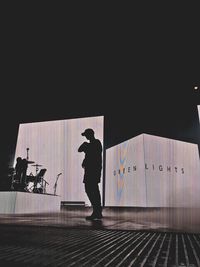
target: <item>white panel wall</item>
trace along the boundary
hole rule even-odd
[[[143,134],[111,148],[106,151],[106,181],[105,206],[130,206],[153,207],[193,207],[200,206],[200,166],[198,148],[197,144],[193,144],[151,135]],[[125,172],[121,171],[125,167]]]
[[[145,169],[147,193],[147,206],[150,207],[160,206],[165,207],[191,207],[200,204],[200,169],[198,147],[196,144],[189,143],[165,138],[144,134],[144,153],[146,166]]]
[[[35,176],[36,168],[32,165],[37,164],[43,165],[39,169],[44,168],[48,169],[44,177],[49,184],[47,187],[47,193],[53,194],[54,190],[53,188],[58,174],[63,173],[59,177],[57,189],[56,193],[61,196],[61,201],[84,201],[89,204],[87,197],[84,190],[83,179],[83,171],[81,164],[85,153],[78,153],[78,147],[87,139],[80,134],[87,128],[93,128],[95,132],[95,137],[99,139],[103,143],[103,116],[99,116],[97,117],[93,117],[65,120],[51,121],[20,124],[15,155],[14,166],[16,163],[16,158],[19,157],[26,158],[27,152],[26,148],[29,148],[29,160],[36,162],[33,164],[29,164],[27,172],[28,176],[32,172]],[[102,191],[102,182],[100,185]]]
[[[200,105],[197,105],[197,107],[199,119],[200,121]]]
[[[44,177],[49,184],[47,187],[47,193],[53,193],[53,186],[55,182],[58,173],[63,172],[64,168],[64,163],[65,159],[63,156],[63,151],[66,145],[65,138],[64,125],[65,121],[52,121],[50,122],[41,122],[20,124],[19,129],[15,155],[14,166],[16,163],[16,158],[19,157],[26,158],[26,148],[29,148],[29,160],[34,161],[34,163],[28,165],[27,175],[31,173],[34,175],[36,174],[36,167],[32,166],[36,164],[43,165],[39,169],[44,168],[48,169]],[[61,194],[61,185],[60,181],[58,183],[57,193]],[[60,180],[64,177],[60,176]]]
[[[111,148],[106,150],[106,169],[105,192],[105,206],[146,206],[146,196],[145,177],[145,173],[143,168],[144,164],[143,143],[143,136],[141,135]]]

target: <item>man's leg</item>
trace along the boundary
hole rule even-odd
[[[93,188],[93,186],[89,183],[85,183],[85,191],[91,204],[93,209],[94,209],[94,203],[95,205],[94,201]]]
[[[93,185],[93,204],[94,202],[93,206],[94,205],[93,209],[94,211],[94,215],[98,218],[102,218],[102,213],[101,198],[99,187],[97,182],[96,184]]]
[[[102,214],[101,199],[100,193],[98,185],[98,183],[86,183],[85,186],[85,190],[88,197],[90,201],[93,208],[93,212],[91,216],[87,217],[87,219],[100,219],[102,218]]]

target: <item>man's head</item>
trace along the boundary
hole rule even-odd
[[[94,138],[94,130],[90,128],[86,128],[88,129],[84,129],[86,130],[80,135],[84,136],[89,140],[93,138]]]
[[[22,158],[21,157],[17,157],[16,161],[18,162],[22,161]]]

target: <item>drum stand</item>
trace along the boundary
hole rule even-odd
[[[46,193],[46,185],[48,184],[49,186],[49,183],[43,178],[42,177],[41,182],[42,193]]]

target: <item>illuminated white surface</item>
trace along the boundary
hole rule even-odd
[[[143,136],[138,136],[130,141],[126,141],[121,144],[106,150],[106,175],[105,182],[106,180],[105,189],[105,206],[146,206],[146,197],[145,178],[145,174],[143,168],[144,164],[143,145]],[[122,173],[120,174],[113,175],[113,171],[118,169],[123,170],[124,167],[126,170],[125,174]],[[137,170],[133,172],[133,166],[135,166],[135,162],[137,165]],[[130,174],[128,169],[130,166]]]
[[[197,106],[199,119],[200,121],[200,105]]]
[[[153,207],[195,207],[200,206],[200,166],[198,148],[196,144],[189,143],[146,134],[142,134],[118,145],[106,150],[105,203],[106,206],[130,206]],[[124,167],[126,171],[124,174],[118,172],[119,168],[121,171]],[[133,166],[136,166],[136,171],[132,170]],[[133,171],[127,172],[128,167]],[[116,170],[116,175],[114,175],[114,170]]]
[[[61,196],[61,201],[85,201],[86,204],[90,204],[84,190],[83,179],[83,170],[81,166],[84,154],[78,152],[78,147],[87,139],[80,134],[87,128],[93,128],[95,132],[95,137],[101,141],[103,146],[103,116],[99,116],[97,117],[81,118],[77,119],[63,120],[20,124],[19,128],[14,165],[15,165],[17,156],[18,157],[26,158],[27,148],[29,148],[29,160],[34,161],[34,164],[29,164],[27,172],[28,176],[32,172],[34,176],[36,172],[36,168],[31,165],[37,164],[43,165],[38,169],[46,168],[47,172],[45,173],[44,178],[49,184],[46,188],[47,193],[54,194],[54,185],[58,174],[62,173],[58,180],[56,193]],[[102,184],[101,182],[100,187],[102,193]]]
[[[147,193],[147,206],[158,206],[156,205],[167,207],[195,207],[200,204],[200,167],[198,146],[195,144],[159,137],[148,135],[144,135],[144,150],[145,162],[148,162],[149,168],[145,169]],[[154,163],[154,171],[150,166]],[[172,171],[166,171],[169,166]]]
[[[16,192],[13,191],[9,192],[0,192],[0,213],[3,214],[16,214],[31,213],[52,212],[59,212],[60,210],[60,196],[49,195],[32,193],[20,192]]]

